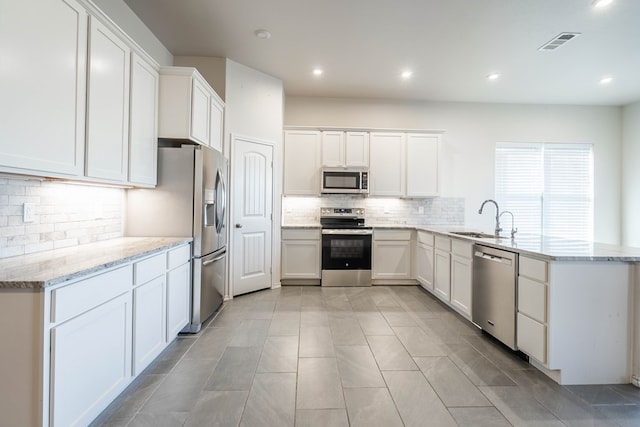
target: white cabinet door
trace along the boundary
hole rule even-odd
[[[134,289],[133,300],[133,357],[134,375],[139,375],[165,347],[165,279],[163,275]]]
[[[197,79],[193,79],[191,114],[191,133],[192,139],[204,145],[209,145],[209,134],[210,128],[209,124],[210,116],[210,96],[208,88]]]
[[[321,275],[320,263],[321,261],[321,242],[318,238],[317,240],[282,240],[282,279],[320,279]]]
[[[157,123],[159,74],[157,70],[138,55],[133,52],[131,68],[131,93],[129,137],[129,179],[130,183],[155,186],[156,182],[157,166]]]
[[[369,139],[369,132],[346,132],[345,137],[345,162],[346,166],[363,167],[369,167],[369,152],[370,148]]]
[[[472,260],[455,254],[451,256],[451,304],[468,317],[471,317],[472,277]]]
[[[439,195],[438,178],[438,152],[439,138],[438,136],[422,134],[414,134],[408,133],[406,143],[406,197],[428,197]]]
[[[518,349],[541,362],[544,364],[547,362],[547,349],[546,345],[547,341],[547,329],[545,325],[530,318],[518,312],[517,317],[517,343]]]
[[[190,281],[191,263],[186,263],[168,272],[167,287],[167,312],[167,335],[166,340],[169,342],[174,339],[181,330],[186,326],[189,321],[190,299]]]
[[[56,426],[65,426],[88,425],[123,389],[127,384],[131,375],[131,293],[126,293],[53,328],[51,332],[51,400],[50,404],[52,424]]]
[[[322,131],[322,166],[329,167],[340,167],[345,166],[345,145],[344,132],[340,131]]]
[[[224,117],[224,105],[218,100],[216,96],[212,95],[210,98],[211,105],[210,106],[210,131],[209,133],[210,141],[209,145],[214,149],[222,153],[223,149],[223,143],[224,137],[223,133]]]
[[[419,242],[416,245],[416,278],[421,285],[426,289],[433,291],[434,260],[434,248],[423,243]]]
[[[2,98],[0,105],[0,169],[7,168],[14,172],[26,171],[81,176],[84,172],[86,72],[87,32],[87,13],[76,0],[31,0],[27,1],[3,1],[0,14],[0,63],[0,91]]]
[[[405,154],[404,133],[395,133],[378,132],[370,134],[370,176],[369,181],[371,196],[404,196],[405,192]]]
[[[411,279],[411,241],[398,241],[386,240],[384,241],[374,241],[373,253],[372,274],[373,279]]]
[[[316,131],[285,131],[284,158],[284,191],[285,195],[319,195],[320,191],[321,142],[320,132]]]
[[[97,20],[92,18],[90,22],[87,130],[87,160],[86,175],[90,177],[122,182],[127,180],[128,154],[130,63],[130,48],[118,37]]]
[[[435,248],[434,255],[435,260],[434,263],[435,267],[434,276],[434,291],[436,295],[445,301],[450,302],[450,290],[451,286],[450,275],[450,253],[444,250]]]

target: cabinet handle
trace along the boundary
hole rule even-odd
[[[239,228],[238,229],[243,227],[243,225],[241,224],[235,224],[235,228]]]

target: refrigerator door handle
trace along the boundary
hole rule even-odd
[[[206,261],[202,263],[203,268],[204,267],[214,263],[225,258],[226,256],[226,252],[221,255],[211,260]]]

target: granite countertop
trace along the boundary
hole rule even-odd
[[[57,284],[82,276],[135,260],[156,251],[170,248],[192,241],[192,237],[124,237],[104,241],[21,256],[7,258],[0,260],[0,288],[42,289]]]
[[[456,231],[479,231],[458,225],[449,226],[445,225],[418,225],[395,223],[371,223],[367,224],[374,229],[411,229],[428,231],[448,237],[472,242],[525,255],[544,260],[571,261],[607,261],[630,262],[640,262],[640,248],[628,247],[603,243],[568,239],[537,235],[516,234],[515,239],[505,238],[477,238],[452,234]],[[285,228],[319,228],[320,224],[289,224],[281,226]]]

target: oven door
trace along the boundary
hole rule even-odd
[[[359,230],[340,229],[336,230],[322,230],[322,270],[371,270],[371,254],[372,234],[372,230]]]

